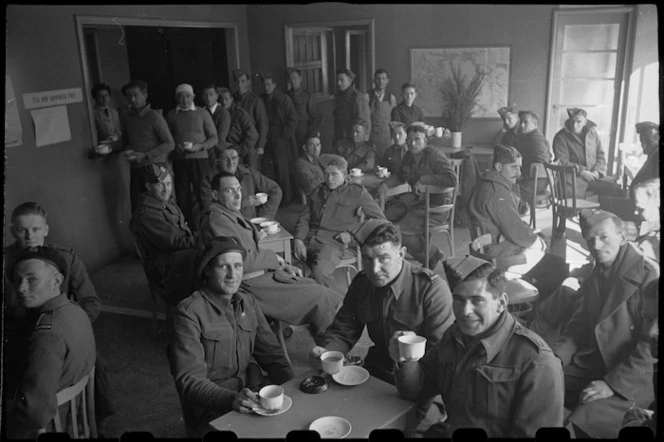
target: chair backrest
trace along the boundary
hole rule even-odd
[[[450,161],[453,167],[456,177],[457,181],[456,188],[457,190],[456,195],[457,197],[461,195],[462,193],[462,185],[463,181],[461,177],[463,159],[451,159],[448,161]]]
[[[563,165],[551,163],[544,163],[544,166],[551,191],[553,218],[554,222],[552,228],[557,231],[564,231],[566,217],[576,214],[576,180],[575,167],[571,165]]]
[[[537,182],[538,178],[543,178],[547,177],[545,168],[543,163],[533,162],[530,166],[530,176],[533,178],[534,182],[533,195],[536,195],[537,186]]]
[[[386,199],[390,197],[398,195],[404,193],[410,192],[411,190],[409,183],[405,182],[407,183],[400,184],[394,187],[388,189],[386,195],[379,195],[379,206],[383,212],[385,208]]]
[[[457,192],[455,187],[448,187],[429,185],[421,185],[424,191],[425,201],[425,210],[424,231],[425,245],[425,267],[429,267],[429,261],[431,241],[430,230],[431,230],[430,221],[431,215],[441,215],[449,212],[449,214],[447,222],[450,230],[453,229],[454,221],[454,211]],[[436,194],[449,196],[449,201],[441,205],[431,206],[431,196]],[[455,247],[452,243],[451,248]],[[443,200],[447,201],[448,197]]]
[[[69,403],[68,426],[71,430],[71,436],[74,438],[96,438],[97,434],[94,404],[94,383],[95,369],[94,365],[90,372],[74,385],[66,388],[60,391],[56,394],[58,408],[52,421],[56,432],[63,432],[61,417],[59,411],[59,407]],[[79,417],[81,421],[83,433],[79,433]],[[41,433],[46,430],[40,430]]]

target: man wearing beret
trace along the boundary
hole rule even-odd
[[[216,147],[218,140],[217,130],[211,115],[208,111],[194,105],[194,90],[189,84],[181,84],[176,88],[175,95],[178,105],[167,114],[166,119],[175,143],[173,162],[174,188],[177,201],[188,223],[193,226],[198,224],[203,207],[203,201],[200,187],[202,179],[209,172],[210,166],[208,151]]]
[[[249,74],[245,71],[239,69],[234,71],[233,75],[236,85],[236,93],[234,99],[236,105],[246,111],[251,118],[251,121],[258,134],[258,138],[255,147],[257,164],[248,163],[253,167],[259,171],[260,165],[259,158],[264,154],[264,150],[267,139],[270,121],[263,100],[257,95],[251,92],[251,80]]]
[[[331,288],[335,268],[342,260],[352,258],[354,255],[352,251],[336,239],[341,232],[359,220],[361,212],[367,219],[374,218],[385,219],[384,215],[377,203],[363,186],[348,182],[347,171],[348,164],[345,159],[337,155],[330,154],[325,155],[324,166],[325,182],[316,188],[310,197],[297,222],[294,235],[293,250],[296,258],[306,263],[312,269],[312,277],[321,284]]]
[[[425,437],[450,437],[457,428],[483,428],[489,438],[533,438],[540,427],[560,427],[563,423],[563,374],[561,365],[547,344],[536,334],[523,326],[507,311],[508,297],[505,291],[505,279],[502,271],[494,269],[490,263],[471,256],[446,259],[443,264],[452,293],[455,323],[446,330],[439,342],[428,350],[422,359],[416,360],[402,358],[396,350],[390,354],[395,363],[396,387],[403,398],[418,401],[440,394],[447,410],[447,421],[435,424],[425,433]]]
[[[607,169],[605,152],[601,142],[596,123],[588,119],[586,110],[578,108],[567,109],[568,117],[563,128],[554,136],[553,143],[554,160],[563,165],[574,165],[576,175],[576,198],[583,198],[587,196],[588,191],[603,195],[622,196],[622,191],[612,178],[606,176]],[[566,185],[571,186],[571,178]]]
[[[321,152],[320,133],[311,133],[305,137],[305,142],[301,147],[302,151],[301,156],[294,162],[294,173],[297,185],[299,190],[304,193],[307,197],[311,195],[316,188],[325,181],[323,167],[320,160]]]
[[[636,124],[636,130],[639,135],[639,139],[644,153],[647,157],[645,162],[630,184],[633,189],[638,184],[652,178],[658,178],[660,165],[659,160],[659,125],[651,122],[641,122]]]
[[[366,140],[366,130],[367,124],[364,120],[358,119],[353,122],[352,129],[352,137],[338,140],[334,144],[334,153],[345,158],[348,163],[348,169],[358,168],[364,173],[369,173],[375,171],[376,161],[376,148],[374,144]]]
[[[583,209],[579,215],[582,235],[596,264],[588,277],[574,285],[570,280],[541,305],[538,317],[530,326],[553,344],[552,348],[563,363],[565,371],[565,407],[573,412],[569,418],[577,437],[616,438],[625,412],[632,406],[647,407],[653,400],[652,372],[655,360],[650,353],[649,338],[643,332],[643,318],[639,309],[644,293],[659,282],[659,267],[657,263],[645,257],[631,244],[626,242],[621,220],[611,213],[597,209]],[[561,337],[555,342],[555,331],[550,328],[564,322],[573,314],[572,318],[564,329]]]
[[[212,196],[211,181],[213,177],[219,173],[224,172],[235,175],[240,182],[243,190],[242,215],[246,218],[251,219],[258,216],[274,219],[277,213],[282,197],[282,191],[277,183],[248,165],[239,164],[240,158],[238,147],[230,145],[219,156],[216,166],[210,170],[201,183],[205,212],[213,200]],[[268,198],[264,204],[256,198],[256,193],[266,193]]]
[[[635,244],[640,251],[646,256],[660,262],[660,240],[661,236],[660,211],[661,202],[660,193],[660,179],[657,177],[639,183],[631,188],[634,198],[635,212],[641,220],[639,228],[639,235],[635,240]]]
[[[71,302],[61,290],[67,265],[60,253],[49,247],[29,247],[19,254],[12,269],[14,286],[19,302],[28,312],[21,336],[21,341],[11,343],[16,347],[6,352],[4,364],[4,394],[6,436],[12,438],[36,438],[36,431],[43,428],[54,431],[49,424],[57,410],[57,392],[78,382],[95,367],[95,339],[90,321],[85,312],[77,305]]]
[[[146,179],[146,192],[141,195],[137,210],[130,222],[130,229],[135,240],[145,256],[146,276],[151,279],[158,289],[158,294],[168,305],[175,306],[183,298],[190,295],[193,290],[195,261],[197,253],[194,236],[189,228],[182,212],[172,197],[173,177],[166,164],[155,164],[148,167],[145,173]]]
[[[501,107],[497,111],[504,124],[494,137],[493,141],[493,145],[500,144],[515,147],[516,140],[520,129],[520,119],[517,110],[513,107]]]
[[[509,264],[502,270],[508,270],[515,273],[524,274],[533,267],[544,257],[546,246],[544,240],[531,229],[529,225],[520,218],[518,211],[517,200],[511,189],[520,175],[521,163],[521,155],[514,147],[502,145],[495,145],[493,153],[493,169],[485,173],[482,177],[470,199],[467,210],[472,223],[481,227],[492,236],[492,243],[486,247],[485,254],[490,257],[509,258]]]
[[[333,114],[334,120],[334,134],[332,146],[335,146],[338,141],[344,139],[352,139],[353,128],[353,124],[356,120],[360,119],[366,122],[365,131],[365,135],[371,133],[371,114],[369,106],[369,98],[367,94],[356,89],[354,85],[355,74],[351,71],[347,69],[341,69],[336,72],[336,82],[338,91],[335,97],[335,102]]]
[[[214,177],[212,181],[213,201],[202,222],[198,240],[198,248],[203,250],[212,238],[223,235],[234,235],[246,251],[244,266],[245,272],[242,283],[243,289],[254,297],[265,315],[293,325],[309,324],[311,333],[314,339],[331,323],[342,300],[342,295],[333,290],[317,284],[313,279],[303,278],[301,270],[291,265],[272,250],[259,248],[259,241],[266,235],[241,214],[242,188],[236,176],[224,172]]]
[[[519,182],[521,201],[520,209],[524,208],[532,200],[533,196],[534,179],[530,174],[531,163],[549,163],[551,160],[551,155],[549,143],[542,133],[539,128],[539,117],[532,111],[521,111],[519,114],[519,123],[520,131],[513,144],[507,144],[516,148],[522,156],[521,177]],[[539,176],[536,189],[536,195],[540,195],[545,191],[548,184],[548,180],[546,176]],[[520,214],[524,212],[524,210],[520,210]],[[536,207],[531,207],[532,211]]]
[[[385,215],[388,220],[399,224],[402,232],[402,240],[409,253],[421,262],[425,262],[425,239],[423,235],[424,228],[425,210],[422,185],[432,185],[456,189],[457,178],[451,163],[445,154],[438,149],[426,146],[428,142],[425,126],[413,124],[407,127],[407,138],[408,152],[405,156],[400,171],[391,175],[378,188],[379,197],[386,194],[388,189],[404,183],[410,184],[412,192],[399,195],[389,201],[385,208]],[[448,195],[433,195],[430,202],[432,206],[446,204],[451,202],[452,192]],[[432,214],[430,220],[431,225],[437,225],[444,222],[448,218],[448,213]],[[437,247],[432,247],[432,253],[431,260],[439,252]]]
[[[183,409],[188,437],[201,437],[206,430],[213,430],[207,423],[213,419],[234,409],[243,413],[250,413],[258,404],[256,394],[250,390],[267,383],[282,384],[295,376],[292,368],[261,310],[252,296],[241,288],[246,252],[237,238],[220,236],[212,239],[201,253],[197,274],[202,281],[202,287],[178,304],[173,316],[174,338],[169,353],[171,369]],[[263,377],[261,370],[267,371],[267,380]]]

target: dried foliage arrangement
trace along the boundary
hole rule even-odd
[[[443,81],[442,91],[444,103],[443,104],[444,108],[442,117],[444,126],[453,132],[461,132],[468,124],[472,116],[473,110],[477,103],[477,99],[482,88],[486,74],[486,70],[481,68],[476,69],[474,76],[467,82],[467,76],[463,74],[460,63],[453,63],[451,67],[451,75]]]

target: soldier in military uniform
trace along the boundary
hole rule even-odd
[[[288,68],[288,72],[290,88],[287,92],[295,107],[298,117],[298,124],[295,132],[296,146],[301,146],[305,143],[307,135],[318,132],[322,123],[322,116],[313,100],[311,92],[301,87],[302,83],[302,79],[300,70],[295,68]]]
[[[254,296],[258,305],[266,316],[295,325],[309,324],[311,333],[314,339],[332,322],[337,308],[341,304],[342,296],[335,291],[317,284],[313,279],[303,278],[301,270],[291,265],[272,250],[259,248],[259,241],[266,235],[241,214],[242,188],[236,176],[223,172],[212,179],[212,187],[214,200],[202,222],[198,240],[198,248],[203,250],[212,239],[218,236],[235,236],[246,251],[242,289]]]
[[[359,119],[353,122],[352,133],[352,138],[337,140],[334,147],[335,153],[345,158],[350,169],[355,168],[361,169],[363,173],[373,172],[376,165],[376,149],[373,143],[366,141],[366,132],[367,122],[363,120]]]
[[[359,208],[365,217],[385,219],[380,207],[363,186],[347,181],[347,164],[344,158],[336,155],[326,155],[324,166],[325,182],[316,189],[308,199],[308,203],[304,208],[297,223],[294,236],[294,253],[296,258],[308,264],[312,271],[312,278],[329,288],[333,281],[332,274],[339,263],[344,259],[353,257],[353,252],[343,244],[336,240],[337,235],[359,220]]]
[[[219,94],[222,104],[228,111],[231,117],[231,123],[226,141],[231,145],[236,146],[241,157],[243,163],[257,169],[258,162],[256,149],[256,145],[259,136],[251,117],[246,111],[235,104],[233,96],[228,88],[223,87],[219,89]]]
[[[378,158],[378,163],[380,166],[387,167],[391,174],[399,175],[403,161],[408,151],[406,128],[407,128],[405,124],[400,122],[390,122],[389,125],[391,135],[393,143],[385,152],[382,158]]]
[[[453,310],[456,322],[446,330],[439,342],[427,351],[422,359],[407,360],[400,356],[395,341],[398,335],[393,335],[390,355],[396,364],[395,373],[397,389],[403,398],[416,401],[440,394],[446,407],[447,420],[434,425],[425,433],[425,437],[450,437],[457,428],[483,428],[489,438],[533,438],[540,427],[561,427],[563,423],[564,380],[561,363],[548,346],[538,335],[523,326],[507,311],[508,299],[504,286],[505,278],[502,272],[494,269],[490,263],[471,256],[446,259],[444,267],[448,282],[452,290]]]
[[[305,142],[302,146],[302,155],[294,162],[294,173],[298,189],[309,197],[317,187],[325,181],[323,167],[320,160],[321,148],[320,136],[317,132],[306,137]]]
[[[248,73],[238,69],[233,74],[237,86],[237,90],[234,99],[237,106],[245,110],[251,118],[251,121],[258,133],[258,139],[255,146],[255,156],[253,153],[249,156],[249,160],[248,164],[256,170],[260,170],[260,159],[265,151],[270,121],[263,101],[259,96],[250,91],[251,87],[251,81]]]
[[[353,83],[356,75],[351,71],[347,69],[339,69],[336,74],[338,91],[335,97],[335,101],[333,114],[334,118],[334,134],[332,146],[336,145],[337,141],[348,138],[352,138],[353,125],[356,120],[360,119],[366,122],[365,134],[371,134],[371,114],[369,106],[369,98],[367,94],[356,89]]]
[[[5,349],[4,395],[6,436],[12,438],[36,438],[36,432],[43,428],[53,431],[48,423],[54,418],[57,408],[57,392],[76,383],[89,373],[95,364],[95,340],[91,324],[85,312],[67,298],[67,294],[61,291],[65,277],[64,273],[67,265],[59,252],[50,247],[31,247],[18,254],[13,270],[14,288],[18,294],[19,302],[28,312],[20,338]],[[64,408],[61,414],[67,416]]]
[[[420,197],[422,193],[421,185],[431,185],[455,188],[457,179],[452,165],[444,153],[435,148],[427,146],[426,129],[421,125],[412,125],[407,128],[407,142],[409,151],[404,157],[400,172],[394,173],[381,184],[378,189],[378,194],[385,194],[389,188],[408,182],[413,192],[399,195],[387,202],[385,210],[386,219],[398,223],[403,233],[403,244],[412,255],[421,262],[424,262],[425,240],[423,236],[425,213],[424,201]],[[432,195],[430,205],[440,205],[449,202],[451,196],[441,195]],[[442,214],[433,214],[430,219],[431,225],[437,225],[447,220],[447,213]],[[432,246],[432,254],[436,253],[436,248]]]
[[[62,290],[71,300],[79,305],[87,315],[90,322],[94,322],[100,313],[101,303],[82,260],[72,249],[46,241],[49,231],[48,219],[46,210],[34,202],[25,202],[16,207],[11,214],[11,232],[16,241],[5,249],[5,257],[6,269],[12,269],[18,256],[26,248],[46,246],[59,254],[64,263]],[[16,338],[26,321],[26,309],[20,304],[18,296],[14,289],[11,279],[11,274],[7,272],[4,284],[5,321],[4,334],[5,343],[9,345]],[[96,416],[98,432],[103,432],[103,422],[105,418],[115,413],[109,386],[105,360],[97,354],[95,384]]]
[[[186,223],[182,212],[172,197],[172,175],[165,164],[159,164],[146,167],[146,192],[140,196],[137,210],[130,222],[130,230],[145,257],[145,265],[147,275],[158,288],[158,293],[163,300],[174,307],[178,302],[191,294],[194,288],[194,267],[197,253],[194,236]]]

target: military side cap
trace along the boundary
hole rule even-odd
[[[579,212],[579,224],[583,233],[589,230],[606,220],[616,217],[616,215],[610,212],[599,209],[594,208],[592,209],[584,209]]]
[[[355,79],[355,75],[351,70],[347,69],[338,69],[336,73],[337,75],[342,74],[344,74],[348,76],[351,80],[351,81]]]
[[[448,283],[452,289],[457,285],[462,282],[472,273],[477,269],[485,265],[492,265],[489,262],[470,255],[459,257],[448,258],[443,261],[443,266]]]
[[[636,131],[636,132],[640,134],[644,132],[646,132],[651,129],[656,131],[659,132],[659,125],[655,123],[648,121],[644,121],[646,122],[640,122],[635,125]]]
[[[508,113],[516,113],[515,109],[512,107],[502,107],[497,110],[501,118],[505,118]]]
[[[499,144],[494,147],[493,154],[493,164],[497,163],[506,164],[518,163],[521,159],[521,155],[514,147],[506,145]]]
[[[384,219],[371,219],[369,220],[351,225],[348,229],[348,232],[355,237],[357,243],[361,245],[365,242],[368,237],[379,227],[383,225],[389,224],[391,225],[392,223]]]
[[[398,121],[390,121],[388,124],[391,129],[396,131],[398,128],[403,127],[405,128],[405,123]]]
[[[153,164],[145,167],[146,182],[153,184],[160,182],[166,178],[170,173],[167,166],[164,164]]]
[[[364,128],[366,131],[367,127],[367,123],[365,120],[361,119],[357,119],[353,120],[353,126],[360,126]]]
[[[14,269],[12,269],[12,273],[19,262],[33,259],[37,259],[45,262],[55,267],[61,274],[66,275],[66,263],[62,256],[53,248],[46,246],[39,246],[37,247],[30,247],[22,250],[18,255],[14,265]]]
[[[568,108],[567,110],[568,116],[570,119],[578,115],[582,115],[583,117],[587,117],[587,112],[584,110],[580,108]]]
[[[244,260],[246,256],[246,251],[239,241],[237,237],[233,236],[217,236],[208,243],[200,256],[197,274],[200,278],[203,274],[203,271],[210,261],[219,255],[233,251],[240,252]]]

